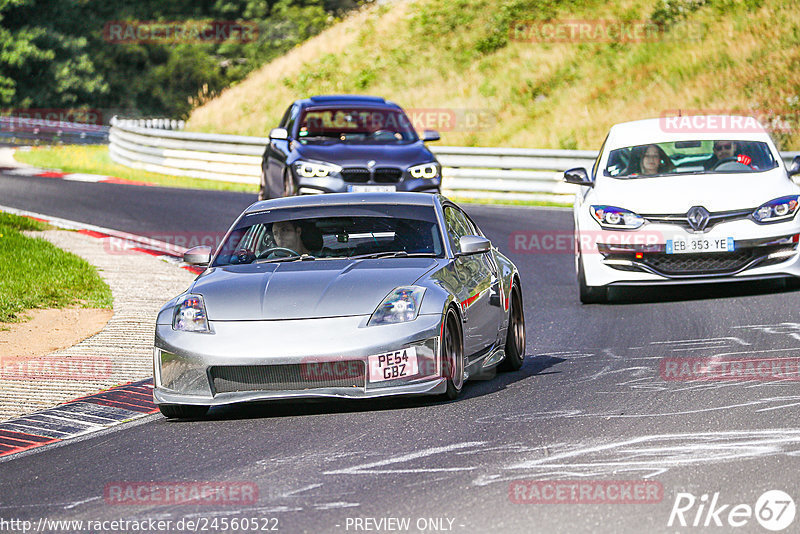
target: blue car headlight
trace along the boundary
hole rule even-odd
[[[368,323],[369,326],[400,323],[415,320],[418,316],[422,300],[425,292],[425,288],[418,286],[405,286],[397,288],[390,292],[373,313]]]
[[[440,173],[440,166],[435,162],[431,162],[426,164],[416,165],[411,167],[407,170],[413,178],[417,179],[421,178],[428,179],[432,179],[438,177]]]
[[[591,205],[590,212],[593,218],[599,223],[601,227],[608,229],[634,229],[638,228],[644,224],[644,219],[639,215],[628,210],[611,206],[597,205]]]
[[[797,212],[800,205],[798,202],[799,195],[792,195],[779,198],[769,201],[758,208],[753,212],[752,217],[756,222],[762,224],[782,221],[792,219]]]
[[[339,165],[319,163],[306,161],[297,161],[294,165],[296,171],[300,176],[305,178],[326,177],[332,174],[341,172],[342,168]]]
[[[179,298],[173,312],[173,321],[172,325],[174,330],[190,332],[210,332],[204,301],[202,295],[196,295],[190,294]]]

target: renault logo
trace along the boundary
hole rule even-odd
[[[687,220],[692,229],[696,231],[704,231],[709,221],[710,214],[703,206],[696,206],[689,209],[687,213]]]

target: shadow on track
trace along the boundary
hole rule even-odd
[[[760,281],[751,281],[663,286],[641,287],[612,287],[608,304],[615,305],[668,302],[701,300],[722,299],[771,294],[796,292],[799,288],[794,281],[774,280],[764,280]]]

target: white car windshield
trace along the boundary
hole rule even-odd
[[[773,169],[778,164],[766,143],[753,141],[729,140],[705,140],[701,141],[681,141],[632,146],[611,151],[604,172],[605,176],[626,179],[683,174],[752,173]]]

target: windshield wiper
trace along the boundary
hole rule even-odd
[[[251,263],[283,262],[296,261],[307,261],[316,260],[316,257],[308,254],[298,255],[274,258],[264,258],[255,260]]]
[[[436,257],[436,254],[432,253],[409,253],[405,251],[387,251],[383,252],[379,252],[357,255],[348,257],[348,259],[369,259],[389,257]]]

